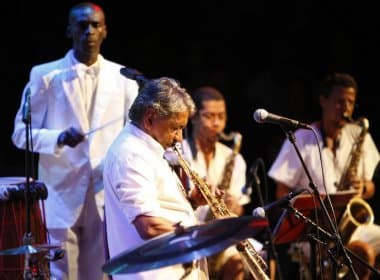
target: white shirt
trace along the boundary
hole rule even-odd
[[[180,222],[185,227],[198,224],[193,209],[184,194],[178,186],[179,179],[163,156],[164,148],[150,136],[129,122],[125,127],[108,151],[104,164],[105,204],[107,227],[107,236],[111,258],[129,249],[135,248],[144,243],[132,222],[141,214],[165,218],[174,224]],[[179,279],[184,273],[184,268],[180,265],[169,266],[159,269],[146,271],[140,273],[113,275],[113,280],[130,279]],[[202,279],[198,277],[199,270],[195,269],[184,279]]]
[[[319,144],[322,152],[323,168],[327,192],[332,193],[336,193],[336,183],[338,183],[344,171],[350,155],[352,147],[362,129],[356,125],[350,124],[345,125],[342,130],[339,146],[337,148],[335,158],[332,151],[323,145],[322,136],[317,122],[311,125],[318,134]],[[299,187],[304,188],[309,188],[309,181],[293,146],[288,140],[285,140],[279,153],[276,159],[269,170],[268,175],[276,181],[284,184],[291,188]],[[296,130],[294,135],[296,140],[296,144],[299,149],[306,166],[314,183],[317,187],[320,193],[324,193],[322,171],[318,147],[312,130]],[[371,180],[376,166],[380,159],[378,150],[371,136],[367,133],[363,144],[361,157],[358,167],[358,176],[367,180]]]
[[[93,106],[96,96],[98,81],[98,76],[100,68],[100,60],[98,60],[92,65],[88,66],[78,61],[75,57],[73,52],[70,52],[69,54],[73,65],[77,69],[81,90],[81,96],[84,106],[86,112],[89,120],[91,120],[92,115],[93,111]]]

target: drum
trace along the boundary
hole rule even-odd
[[[16,248],[24,245],[24,238],[26,231],[26,220],[27,212],[25,200],[26,181],[25,177],[0,177],[0,251]],[[31,180],[29,185],[30,217],[30,230],[34,239],[31,244],[44,244],[47,240],[47,232],[45,224],[45,220],[42,216],[39,203],[47,198],[47,188],[43,183]],[[24,262],[25,256],[22,254],[13,254],[9,255],[0,255],[0,280],[11,280],[24,279],[23,274],[25,266]],[[38,263],[43,261],[43,253],[39,253],[31,255]],[[40,267],[47,272],[47,263]]]

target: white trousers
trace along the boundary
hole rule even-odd
[[[90,186],[82,212],[77,222],[71,228],[65,229],[49,229],[50,244],[61,244],[65,253],[63,258],[59,260],[50,263],[50,268],[51,280],[95,280],[108,279],[107,275],[102,272],[101,268],[105,261],[105,256],[102,221],[104,219],[98,213],[103,213],[103,209],[97,209],[93,190]]]

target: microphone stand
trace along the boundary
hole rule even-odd
[[[22,120],[25,125],[26,144],[25,153],[25,170],[26,180],[24,196],[26,212],[26,229],[25,233],[23,237],[23,245],[28,248],[34,241],[34,237],[31,231],[31,201],[30,180],[32,179],[31,172],[31,161],[30,152],[31,154],[30,139],[31,121],[30,98],[30,89],[28,88],[26,92],[24,108],[23,109],[23,116]],[[24,280],[34,279],[31,267],[30,266],[31,262],[30,253],[27,249],[25,252],[24,271]]]
[[[264,208],[265,205],[261,190],[261,181],[257,173],[258,168],[261,164],[263,168],[263,170],[265,170],[263,162],[264,161],[260,158],[255,161],[250,171],[251,172],[253,176],[253,180],[255,189],[258,196],[260,206]],[[276,271],[278,276],[277,280],[282,280],[282,274],[278,255],[275,246],[273,234],[271,230],[269,225],[268,224],[265,228],[267,236],[268,236],[270,248],[270,251],[272,254],[276,264]],[[269,269],[270,267],[270,254],[268,254],[267,260],[269,264]]]
[[[307,177],[309,181],[309,186],[312,190],[315,196],[317,197],[323,211],[323,212],[327,219],[331,229],[334,233],[332,239],[337,242],[337,244],[341,250],[348,266],[355,280],[360,280],[354,269],[352,261],[346,250],[345,246],[344,246],[340,235],[335,225],[332,220],[331,216],[330,216],[325,204],[319,193],[318,189],[313,181],[300,152],[298,147],[296,143],[296,139],[292,129],[286,129],[281,125],[282,130],[285,132],[286,136],[293,146],[302,165]]]
[[[308,224],[312,226],[314,230],[323,233],[328,239],[333,241],[337,239],[336,238],[335,236],[319,226],[313,221],[309,218],[305,216],[302,212],[293,207],[293,205],[289,202],[288,204],[283,207],[287,210],[286,211],[292,212],[297,219],[301,218],[303,220]],[[380,271],[373,267],[364,260],[354,252],[344,246],[345,250],[353,257],[358,261],[365,266],[370,270],[378,277],[380,277]],[[336,259],[336,256],[334,256],[334,252],[331,250],[334,248],[332,248],[328,250],[329,255],[333,262],[333,264],[335,268],[340,266],[340,265]],[[320,242],[325,243],[322,241],[317,239],[313,241],[316,242]]]

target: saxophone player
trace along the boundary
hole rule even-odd
[[[140,90],[129,112],[131,122],[127,123],[110,148],[105,159],[103,178],[105,186],[105,198],[106,232],[110,259],[126,250],[139,246],[147,240],[175,230],[178,223],[185,227],[199,224],[193,209],[194,206],[207,203],[197,189],[188,192],[179,183],[179,179],[165,157],[165,150],[182,140],[182,131],[185,127],[189,117],[195,112],[195,106],[189,94],[175,80],[168,78],[162,78],[147,81]],[[189,266],[179,264],[137,273],[113,275],[113,280],[140,279],[172,279],[203,280],[208,279],[206,260],[203,258]]]
[[[328,193],[335,193],[345,189],[355,189],[362,194],[362,199],[367,199],[373,196],[375,190],[375,186],[372,180],[373,175],[380,158],[378,150],[369,132],[361,135],[363,128],[358,125],[348,121],[353,114],[358,93],[357,83],[353,77],[347,73],[331,73],[322,80],[318,93],[321,110],[321,119],[312,123],[312,127],[318,132],[320,141],[318,144],[313,133],[309,130],[299,130],[294,133],[300,152],[314,182],[320,193],[325,193],[324,182]],[[293,147],[289,141],[284,141],[280,151],[269,170],[268,175],[276,182],[276,197],[280,198],[296,187],[309,188],[309,181]],[[355,167],[355,171],[344,186],[340,186],[341,178],[346,176],[350,164]],[[323,165],[324,179],[321,170],[318,145],[321,149]],[[361,142],[359,148],[355,149],[357,141]],[[365,279],[364,275],[359,279]]]
[[[221,143],[219,137],[225,128],[227,119],[226,105],[224,97],[220,91],[215,88],[208,86],[204,86],[193,91],[191,95],[194,101],[197,110],[195,115],[191,119],[190,132],[187,138],[183,140],[182,147],[184,156],[190,164],[192,169],[205,179],[208,184],[214,187],[218,187],[224,191],[224,201],[229,210],[238,216],[242,215],[244,211],[243,205],[249,202],[251,198],[242,192],[242,188],[245,184],[246,172],[246,163],[241,154],[237,152],[234,155],[231,148]],[[245,273],[241,258],[235,247],[230,247],[221,253],[208,258],[210,279],[226,279],[233,280],[244,279]],[[208,206],[198,208],[197,213],[200,220],[206,221],[210,210]],[[226,186],[221,186],[221,181]]]

